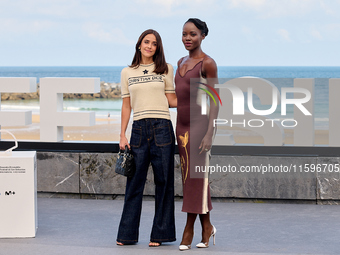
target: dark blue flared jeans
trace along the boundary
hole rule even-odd
[[[174,155],[175,139],[172,124],[170,120],[162,119],[155,119],[144,119],[133,122],[130,144],[131,148],[136,164],[136,171],[133,177],[127,179],[124,207],[118,231],[117,241],[126,244],[132,244],[138,242],[140,219],[142,207],[143,190],[145,185],[148,168],[151,162],[154,174],[154,181],[156,186],[155,193],[155,212],[150,240],[154,242],[171,242],[176,240],[174,212]]]

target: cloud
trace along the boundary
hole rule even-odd
[[[335,10],[333,9],[328,5],[326,5],[328,4],[324,2],[326,1],[320,1],[320,6],[326,13],[331,15],[335,14]],[[339,2],[340,4],[340,1]]]
[[[274,18],[305,15],[305,14],[313,12],[320,13],[320,11],[324,11],[327,14],[335,14],[335,10],[338,10],[339,8],[340,1],[311,0],[252,0],[227,0],[227,6],[231,9],[239,9],[248,12],[252,12],[260,18],[265,19],[270,18]]]
[[[155,5],[162,6],[166,8],[171,7],[169,8],[181,5],[191,5],[193,6],[199,4],[206,4],[206,1],[202,0],[165,0],[161,1],[157,0],[135,0],[135,3],[140,4],[147,4],[148,7]],[[208,4],[212,4],[211,2]]]
[[[210,0],[208,5],[206,0],[162,0],[164,1],[156,0],[134,0],[135,7],[138,12],[146,15],[150,15],[150,10],[152,13],[152,15],[159,17],[169,17],[179,15],[183,15],[187,16],[190,14],[200,15],[204,14],[204,15],[216,13],[214,12],[219,9],[220,4],[218,0]],[[206,11],[209,10],[209,12]]]
[[[339,41],[340,39],[340,23],[330,23],[332,24],[327,24],[324,28],[326,33],[327,33],[328,38],[333,41]]]
[[[29,20],[19,20],[8,18],[10,19],[0,19],[0,23],[2,24],[0,27],[0,31],[3,33],[9,33],[14,35],[25,34],[37,33],[49,30],[56,25],[54,24],[56,23],[46,20],[35,20],[37,19]]]
[[[229,3],[231,8],[243,8],[259,10],[265,5],[267,1],[265,0],[230,0]]]
[[[309,31],[309,35],[314,39],[316,39],[320,41],[329,42],[336,42],[340,40],[340,23],[330,23],[326,24],[316,24],[310,27]]]
[[[315,29],[316,28],[311,28],[310,33],[310,35],[314,38],[318,39],[319,40],[323,40],[323,38],[319,30]]]
[[[291,40],[289,31],[288,31],[285,29],[281,29],[277,30],[277,34],[281,37],[280,38],[287,42],[292,42],[292,40]]]
[[[244,36],[246,37],[249,42],[263,41],[263,39],[258,33],[253,30],[255,29],[252,29],[246,26],[242,26],[242,27],[241,31]]]
[[[30,19],[34,18],[39,19],[41,18],[53,20],[57,22],[60,21],[76,22],[82,19],[90,19],[103,20],[105,19],[116,20],[122,17],[122,14],[127,15],[129,11],[130,1],[123,1],[101,0],[98,1],[90,0],[31,0],[27,1],[23,0],[0,0],[0,17],[5,17],[19,19]]]
[[[104,43],[115,43],[124,45],[128,44],[129,45],[133,45],[134,41],[131,40],[126,37],[123,31],[119,28],[104,29],[101,23],[85,23],[83,26],[83,30],[86,34],[89,37],[97,41]]]

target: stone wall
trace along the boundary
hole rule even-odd
[[[236,172],[223,172],[221,168],[219,173],[211,173],[209,179],[211,191],[211,196],[215,198],[263,200],[305,201],[313,203],[336,204],[340,201],[340,176],[339,171],[331,171],[319,172],[310,170],[307,172],[302,168],[307,164],[315,166],[334,166],[340,163],[340,158],[334,157],[275,157],[253,156],[221,156],[213,156],[209,164],[217,170],[218,166],[236,170]],[[124,195],[126,178],[115,173],[114,169],[116,158],[116,153],[69,153],[47,152],[37,152],[38,192],[52,194],[58,193],[99,198],[106,195],[112,197]],[[178,197],[182,196],[182,184],[179,157],[175,155],[175,195]],[[261,166],[274,167],[284,169],[280,172],[239,172],[241,166]],[[144,195],[154,195],[154,189],[152,168],[150,167],[145,188]],[[286,171],[290,168],[290,172]]]

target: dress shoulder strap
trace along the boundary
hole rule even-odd
[[[178,62],[178,67],[179,67],[185,57],[182,57]]]
[[[203,76],[203,71],[202,73],[203,70],[202,69],[204,60],[208,57],[209,57],[206,53],[205,56],[201,61],[200,74],[201,79],[202,78],[206,78]]]

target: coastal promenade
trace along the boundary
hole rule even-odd
[[[338,205],[292,204],[264,203],[242,203],[220,202],[214,201],[211,216],[213,224],[217,227],[216,246],[212,245],[212,238],[208,249],[201,249],[194,247],[200,240],[201,227],[197,220],[192,250],[182,252],[188,254],[240,254],[247,255],[254,254],[258,255],[267,254],[339,254],[340,246],[339,238],[340,234],[340,211]],[[61,198],[38,198],[38,219],[39,227],[35,238],[15,239],[0,239],[0,255],[69,255],[80,254],[84,255],[129,254],[177,254],[181,253],[178,249],[186,217],[186,214],[181,212],[181,201],[176,201],[176,212],[177,242],[168,243],[156,248],[149,248],[148,244],[154,209],[154,201],[148,200],[144,201],[140,230],[140,239],[138,244],[122,247],[115,245],[116,235],[123,204],[122,199],[109,200],[66,199]]]

